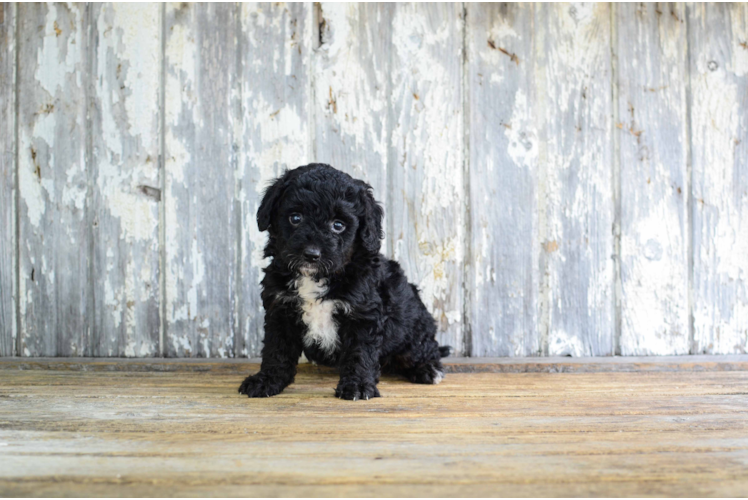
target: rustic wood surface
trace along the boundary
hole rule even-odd
[[[681,4],[629,3],[614,6],[617,27],[618,91],[618,122],[616,126],[620,146],[621,228],[621,283],[622,287],[620,349],[622,355],[656,355],[690,353],[688,231],[687,200],[690,193],[687,166],[689,140],[686,110],[686,89],[688,77],[685,7]]]
[[[159,206],[161,197],[159,175],[159,117],[161,69],[161,42],[160,5],[110,4],[91,5],[91,67],[93,87],[90,92],[91,133],[91,230],[94,240],[93,273],[94,317],[92,351],[95,356],[149,357],[159,354],[160,307],[159,256]]]
[[[748,352],[748,241],[746,237],[748,10],[745,4],[447,4],[443,5],[250,3],[246,4],[2,4],[0,35],[0,354],[22,356],[258,356],[263,335],[259,288],[266,235],[258,232],[254,215],[267,183],[283,170],[314,161],[327,162],[371,183],[386,212],[384,252],[400,261],[439,324],[439,338],[459,355],[496,356],[721,354]]]
[[[4,370],[0,382],[0,494],[7,496],[633,496],[743,496],[748,486],[748,401],[745,397],[748,371],[724,371],[657,373],[526,373],[522,374],[450,373],[439,386],[414,385],[398,379],[384,378],[380,385],[383,398],[352,403],[336,399],[332,394],[337,378],[330,370],[306,366],[292,386],[275,398],[250,400],[236,394],[240,373],[203,372],[158,373],[33,370]]]
[[[311,109],[314,117],[313,150],[315,161],[328,163],[370,183],[387,213],[388,172],[387,155],[389,140],[387,133],[391,89],[390,76],[393,69],[390,60],[392,45],[391,30],[395,8],[394,4],[372,3],[324,3],[317,6],[318,39],[312,66],[313,98]]]
[[[540,288],[538,214],[538,135],[534,105],[536,101],[533,65],[533,36],[534,6],[530,4],[467,4],[467,69],[469,118],[470,266],[469,274],[471,352],[475,356],[527,356],[541,354]]]
[[[396,6],[391,32],[392,40],[391,65],[399,70],[391,73],[391,93],[388,107],[388,135],[391,139],[388,145],[388,232],[390,254],[401,264],[409,279],[419,287],[422,296],[437,321],[440,345],[452,345],[455,354],[462,355],[465,351],[463,332],[463,292],[464,242],[466,238],[463,171],[464,145],[462,75],[463,64],[462,49],[464,31],[462,4],[444,3],[440,4],[401,4]]]
[[[669,372],[748,371],[748,355],[689,355],[685,356],[631,357],[542,357],[528,358],[452,357],[442,360],[447,373],[566,373],[639,372]],[[170,358],[153,359],[135,358],[44,358],[0,357],[0,370],[100,371],[105,372],[130,371],[143,372],[178,372],[183,371],[233,373],[240,374],[259,370],[261,358],[243,359]],[[301,362],[297,369],[303,373],[320,370],[315,364]]]
[[[538,80],[540,87],[536,95],[540,109],[545,110],[541,123],[540,151],[545,178],[543,204],[540,208],[544,223],[541,258],[544,262],[547,296],[547,354],[581,356],[609,355],[614,353],[615,320],[613,294],[614,287],[613,246],[612,160],[611,73],[611,6],[607,4],[549,4],[537,5],[536,23]]]
[[[239,215],[235,202],[236,190],[235,183],[238,108],[234,100],[238,98],[237,51],[237,7],[233,4],[184,4],[166,5],[165,76],[165,303],[164,354],[173,357],[225,357],[233,355],[236,324],[237,259]]]
[[[689,6],[689,28],[691,103],[692,176],[693,256],[693,302],[694,353],[722,353],[745,352],[748,335],[748,262],[744,257],[748,252],[748,135],[745,128],[748,122],[748,6],[744,3],[730,4],[696,4]]]
[[[274,178],[281,174],[283,169],[306,164],[312,157],[310,135],[313,128],[310,124],[311,83],[310,66],[311,62],[314,10],[312,4],[272,4],[242,3],[241,8],[241,25],[239,54],[241,75],[241,136],[238,181],[239,202],[241,209],[241,264],[238,272],[241,277],[239,296],[239,321],[235,355],[244,357],[260,355],[264,333],[264,316],[258,287],[268,260],[262,257],[268,235],[258,232],[256,213],[265,190]]]
[[[94,305],[91,251],[94,243],[89,210],[91,199],[91,170],[86,168],[89,161],[87,104],[86,100],[90,78],[89,41],[90,7],[85,4],[27,3],[17,5],[18,47],[20,64],[18,68],[18,118],[19,249],[19,327],[20,343],[17,354],[27,356],[54,355],[91,355],[94,348],[92,333]]]
[[[15,69],[16,65],[15,34],[15,5],[10,3],[0,3],[0,356],[11,356],[15,352],[16,326],[16,258],[17,254],[16,243],[16,197],[15,142],[16,138],[15,115]]]

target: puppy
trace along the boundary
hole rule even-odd
[[[257,214],[259,230],[270,232],[264,255],[273,259],[265,271],[261,295],[265,312],[265,334],[260,371],[244,380],[238,391],[250,397],[267,397],[276,395],[293,382],[302,351],[310,361],[338,368],[340,376],[335,396],[349,400],[367,399],[380,396],[377,386],[381,372],[404,375],[413,383],[438,384],[444,375],[441,359],[449,354],[450,347],[437,345],[435,321],[421,301],[417,287],[409,284],[399,264],[380,255],[383,210],[373,197],[371,186],[325,164],[311,164],[288,171],[270,186],[264,196]]]

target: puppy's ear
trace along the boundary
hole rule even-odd
[[[360,219],[359,228],[359,233],[362,245],[369,252],[375,254],[379,252],[381,245],[381,241],[384,237],[382,229],[383,210],[379,203],[374,199],[371,186],[361,181],[361,189],[359,194],[360,202],[363,207],[363,214]]]
[[[268,230],[274,213],[277,208],[277,203],[283,191],[284,181],[285,175],[276,179],[270,187],[266,190],[257,213],[257,221],[259,230],[264,231]]]

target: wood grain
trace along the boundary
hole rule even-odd
[[[237,257],[239,218],[235,198],[237,127],[237,10],[234,4],[177,4],[166,7],[165,90],[165,269],[165,355],[170,356],[233,357],[236,328]]]
[[[94,241],[93,270],[93,292],[96,302],[92,352],[98,356],[151,357],[159,353],[160,306],[158,225],[160,200],[159,165],[160,137],[159,104],[161,69],[161,7],[156,4],[96,4],[91,7],[93,40],[91,81],[95,82],[90,111],[92,116],[91,139],[93,150],[89,169],[93,178],[92,212],[93,222],[90,230]]]
[[[388,104],[390,126],[388,152],[388,229],[391,254],[402,266],[411,282],[418,286],[427,307],[437,320],[439,344],[452,346],[456,355],[464,353],[463,323],[463,273],[466,237],[465,190],[463,176],[463,147],[464,143],[462,77],[463,9],[461,4],[402,4],[396,6],[391,32],[392,40],[392,67],[399,70],[391,72],[391,92]]]
[[[621,279],[622,287],[620,347],[623,355],[651,355],[684,354],[690,352],[689,321],[687,207],[689,182],[687,174],[688,141],[686,106],[686,84],[688,75],[685,9],[682,4],[621,4],[614,7],[617,26],[619,119],[615,131],[619,135],[621,175]]]
[[[0,356],[11,356],[15,354],[15,343],[17,332],[16,298],[17,294],[16,271],[17,267],[16,258],[17,251],[16,226],[16,122],[15,118],[16,60],[16,26],[15,5],[11,3],[0,3],[0,191]]]
[[[542,252],[548,291],[546,308],[548,331],[548,355],[588,356],[613,354],[615,333],[613,255],[612,147],[610,33],[610,6],[606,4],[544,4],[537,7],[536,20],[538,83],[537,98],[541,109],[545,110],[540,153],[543,158],[544,193],[540,217],[544,217]]]
[[[389,112],[392,40],[390,35],[395,8],[393,4],[372,3],[368,4],[347,4],[322,2],[317,15],[320,46],[314,51],[313,70],[314,155],[316,161],[329,164],[373,185],[375,197],[385,207],[385,220],[388,216],[387,197],[388,116]]]
[[[540,325],[538,315],[539,292],[538,187],[538,134],[535,104],[536,100],[533,64],[533,36],[534,7],[530,4],[467,4],[467,33],[469,104],[469,192],[471,265],[468,278],[473,356],[527,356],[541,354]]]
[[[669,372],[748,371],[748,355],[689,355],[685,356],[599,357],[580,357],[558,356],[527,358],[507,357],[503,358],[449,357],[442,362],[446,373],[597,373],[620,372]],[[248,359],[164,358],[155,359],[133,358],[36,358],[10,357],[0,359],[0,370],[37,370],[103,372],[192,372],[226,374],[240,374],[259,371],[260,358]],[[299,373],[334,374],[335,369],[302,362],[298,366]]]
[[[740,496],[748,486],[744,467],[748,454],[745,387],[748,372],[544,374],[449,374],[439,386],[421,386],[385,376],[380,385],[383,398],[358,403],[339,401],[333,395],[336,376],[326,373],[302,372],[292,386],[275,398],[249,400],[236,394],[237,374],[201,373],[94,373],[42,371],[5,371],[0,379],[0,443],[0,489],[8,496],[255,496],[358,496],[469,496]]]
[[[241,216],[241,274],[239,332],[236,342],[236,356],[259,356],[262,347],[264,312],[260,298],[260,283],[267,260],[262,257],[268,234],[258,232],[256,213],[265,190],[273,179],[286,170],[313,162],[311,135],[313,127],[310,123],[311,85],[311,55],[314,44],[312,24],[314,11],[312,4],[243,3],[241,7],[240,59],[241,95],[241,136],[238,181]]]
[[[19,124],[18,151],[20,279],[19,283],[20,337],[20,354],[26,356],[55,355],[90,355],[93,348],[91,336],[93,306],[91,256],[93,242],[88,220],[90,201],[90,173],[87,169],[87,86],[89,82],[88,45],[88,11],[84,4],[18,4],[19,56],[22,61],[18,74]]]
[[[257,356],[263,335],[259,293],[265,236],[257,231],[255,213],[265,186],[284,169],[315,161],[329,163],[371,183],[386,211],[384,253],[399,260],[439,323],[439,340],[467,356],[734,354],[748,352],[747,136],[748,10],[745,5],[669,4],[446,4],[442,5],[253,3],[213,5],[3,4],[0,26],[0,356]]]
[[[748,7],[744,4],[693,4],[688,7],[690,56],[691,112],[693,251],[693,303],[694,351],[700,353],[748,353],[748,97]]]

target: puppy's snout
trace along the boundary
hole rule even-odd
[[[304,255],[307,260],[311,262],[315,262],[319,260],[321,256],[321,252],[319,248],[313,246],[305,247]]]

